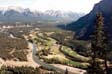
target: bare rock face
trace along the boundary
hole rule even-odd
[[[88,14],[81,18],[77,21],[72,23],[67,26],[69,30],[77,31],[76,32],[76,36],[78,39],[82,39],[86,40],[90,39],[90,37],[94,30],[94,26],[95,22],[94,21],[96,17],[96,13],[101,12],[102,12],[104,19],[104,23],[105,31],[108,36],[108,38],[111,42],[112,38],[112,0],[103,0],[99,2],[100,3],[95,4],[93,10]]]

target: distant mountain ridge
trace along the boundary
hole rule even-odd
[[[103,0],[98,3],[96,4],[95,5],[92,11],[88,14],[79,19],[79,20],[68,25],[67,26],[68,29],[71,30],[76,31],[76,38],[86,40],[90,39],[90,37],[94,30],[94,27],[96,15],[98,12],[101,12],[104,18],[104,23],[105,33],[106,33],[109,40],[112,40],[112,0]]]
[[[69,11],[68,12],[60,11],[48,10],[44,12],[36,11],[31,11],[30,9],[26,8],[25,9],[20,7],[17,7],[11,6],[6,8],[0,7],[0,22],[30,22],[45,21],[59,21],[57,22],[65,21],[70,22],[74,20],[76,20],[83,16],[85,14],[83,13],[76,13]]]

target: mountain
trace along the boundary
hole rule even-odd
[[[81,13],[76,13],[69,11],[68,12],[60,11],[48,10],[44,12],[36,11],[31,11],[30,9],[26,8],[25,9],[20,7],[8,6],[10,7],[5,8],[1,7],[0,10],[0,22],[32,22],[43,21],[41,22],[45,21],[44,22],[46,21],[51,22],[49,21],[60,22],[71,22],[71,21],[79,19],[79,18],[85,14]]]
[[[100,3],[95,4],[93,10],[88,14],[84,16],[77,21],[67,25],[67,28],[70,30],[76,31],[76,36],[75,34],[76,38],[81,39],[87,40],[91,38],[90,37],[94,30],[94,26],[95,22],[94,21],[96,17],[96,14],[99,12],[101,12],[104,18],[104,23],[105,33],[106,33],[109,40],[112,40],[112,8],[111,10],[112,6],[112,0],[103,0],[99,2]]]

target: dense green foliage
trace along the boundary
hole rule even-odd
[[[27,67],[22,66],[24,67],[10,67],[2,66],[0,70],[0,74],[60,74],[58,72],[54,71],[50,71],[43,69],[39,68]]]

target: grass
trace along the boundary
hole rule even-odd
[[[59,55],[53,55],[55,56],[51,55],[53,56],[48,57],[50,56],[46,57],[43,57],[45,63],[46,62],[51,64],[55,63],[53,64],[61,64],[70,66],[80,68],[87,68],[87,66],[82,64],[82,63],[74,61],[71,60],[66,58],[66,57]]]
[[[65,53],[72,57],[73,58],[80,59],[81,60],[85,60],[86,59],[87,61],[87,58],[84,57],[71,50],[69,47],[64,46],[62,47],[63,49],[62,50],[63,52],[60,51],[60,44],[56,44],[57,40],[54,39],[50,37],[45,34],[42,34],[42,31],[40,36],[38,32],[37,35],[35,36],[37,36],[35,40],[33,40],[37,43],[38,47],[42,47],[42,49],[39,49],[38,53],[37,54],[40,58],[42,60],[45,62],[52,64],[53,63],[62,64],[70,66],[82,68],[84,68],[88,67],[79,62],[73,61],[71,59],[67,58],[65,54],[63,53]],[[85,59],[82,59],[83,58]]]
[[[82,63],[70,60],[66,60],[68,61],[65,61],[68,66],[70,66],[80,68],[87,68],[87,66],[82,64]]]
[[[61,51],[66,55],[70,57],[80,61],[87,62],[89,61],[89,58],[82,56],[77,53],[68,47],[66,46],[62,46],[62,47]]]
[[[43,45],[50,46],[57,41],[55,41],[55,40],[50,38],[45,35],[44,36],[42,35],[36,35],[36,37],[38,37],[33,40],[37,43],[42,43]]]
[[[78,44],[82,46],[84,46],[88,44],[88,41],[78,40],[73,40],[74,44]]]

